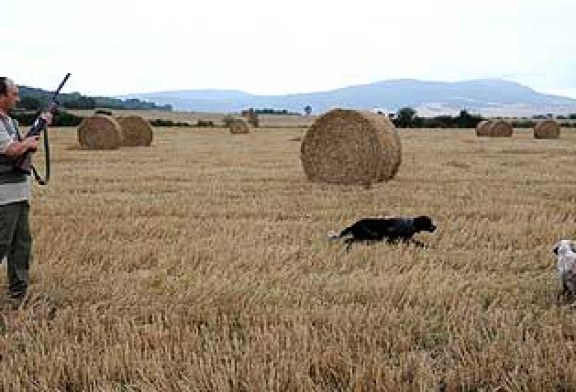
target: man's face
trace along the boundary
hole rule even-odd
[[[11,81],[7,81],[7,90],[5,95],[0,95],[0,109],[6,113],[16,107],[20,100],[19,91],[17,86]]]

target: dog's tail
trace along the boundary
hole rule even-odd
[[[332,240],[340,239],[341,237],[341,233],[334,231],[329,231],[328,236],[329,239]]]

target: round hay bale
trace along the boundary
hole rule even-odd
[[[119,149],[121,142],[121,128],[118,122],[112,117],[105,115],[97,114],[83,119],[77,130],[78,141],[81,147],[85,149],[103,150],[110,149]]]
[[[503,120],[494,120],[490,122],[488,136],[495,137],[511,137],[513,133],[513,129],[512,125],[508,122]]]
[[[483,120],[478,123],[476,127],[476,136],[480,137],[489,136],[490,121],[488,120]]]
[[[249,110],[242,111],[242,117],[246,118],[247,121],[249,125],[255,128],[259,128],[259,120],[258,113],[252,108],[247,109]]]
[[[301,146],[301,159],[304,170],[309,180],[337,184],[352,184],[367,185],[392,179],[396,174],[401,163],[401,145],[399,136],[393,125],[386,117],[374,113],[351,110],[336,109],[322,115],[313,123],[304,136]]]
[[[258,128],[259,126],[259,119],[258,115],[255,111],[251,111],[248,113],[248,117],[247,120],[251,127]]]
[[[230,121],[229,129],[232,134],[248,134],[250,131],[249,124],[248,126],[247,122],[242,119],[232,119],[234,120]]]
[[[110,111],[105,109],[96,109],[94,112],[94,114],[102,114],[111,116],[114,114]]]
[[[560,137],[560,125],[556,121],[549,119],[543,120],[536,123],[534,127],[534,138],[541,139],[556,139]]]
[[[129,116],[116,118],[121,127],[121,146],[150,146],[153,139],[153,129],[149,122],[140,116],[132,115]]]

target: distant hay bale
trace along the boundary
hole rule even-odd
[[[259,126],[259,117],[257,113],[253,111],[250,112],[247,120],[250,125],[255,128],[258,128]]]
[[[153,139],[153,129],[149,122],[140,116],[132,115],[129,116],[116,118],[121,128],[121,146],[150,146]]]
[[[560,125],[556,121],[549,119],[543,120],[536,123],[534,127],[534,138],[541,139],[556,139],[560,137]]]
[[[242,117],[246,118],[247,121],[249,125],[255,128],[259,128],[259,117],[257,112],[252,108],[250,108],[247,110],[242,111]]]
[[[110,111],[105,109],[96,109],[94,112],[94,114],[102,114],[111,116],[114,114]]]
[[[488,120],[483,120],[478,123],[476,127],[476,136],[481,137],[485,136],[489,136],[490,121]]]
[[[488,136],[495,137],[511,137],[513,133],[513,129],[512,124],[508,122],[503,120],[494,120],[490,121],[489,132]]]
[[[242,119],[240,119],[236,118],[236,119],[231,120],[229,125],[229,129],[232,134],[247,134],[250,132],[250,128],[247,122]]]
[[[80,146],[84,149],[102,150],[113,149],[119,149],[121,142],[121,128],[119,123],[113,117],[105,115],[97,114],[83,119],[77,130],[78,139]]]
[[[476,136],[481,137],[511,137],[513,133],[513,129],[512,125],[508,122],[503,120],[483,120],[477,124],[476,129]]]
[[[304,170],[309,180],[337,184],[352,184],[367,185],[392,179],[396,174],[401,163],[401,145],[399,136],[393,125],[386,117],[374,113],[351,110],[335,109],[319,117],[311,126],[306,133],[301,144],[301,159]]]

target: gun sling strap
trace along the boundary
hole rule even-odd
[[[50,152],[47,128],[43,128],[43,139],[45,158],[45,175],[43,179],[33,164],[32,163],[30,167],[33,175],[38,184],[43,185],[47,185],[50,175]],[[18,140],[21,141],[23,140],[21,135],[17,128],[16,135]]]
[[[34,122],[26,137],[35,136],[39,136],[43,131],[44,135],[45,168],[45,178],[41,177],[35,167],[34,167],[29,160],[30,167],[21,166],[25,172],[32,172],[37,182],[41,185],[46,185],[50,176],[50,154],[48,138],[47,120],[39,116]],[[56,115],[56,110],[58,106],[57,98],[61,90],[69,78],[71,74],[68,72],[56,90],[53,94],[51,102],[46,110],[48,112],[52,113],[52,115]],[[24,160],[32,158],[30,156],[24,155]]]
[[[43,185],[47,185],[50,175],[50,153],[47,129],[44,129],[44,135],[43,137],[44,141],[45,163],[45,174],[44,178],[41,177],[34,165],[31,165],[31,169],[32,173],[38,184]]]

